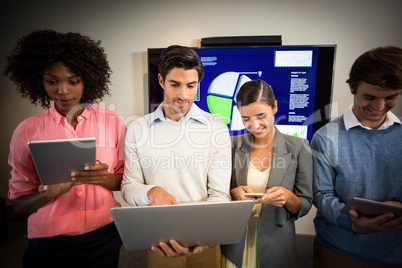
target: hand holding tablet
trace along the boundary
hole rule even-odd
[[[28,146],[40,180],[41,180],[42,185],[49,185],[68,182],[72,182],[71,172],[81,170],[83,170],[85,165],[94,165],[96,162],[96,138],[83,138],[81,139],[49,140],[37,141],[32,141],[28,142]]]
[[[352,198],[340,212],[343,214],[349,214],[349,210],[356,210],[360,214],[362,214],[368,217],[375,217],[387,213],[392,213],[396,216],[402,216],[402,207],[389,204],[382,202],[375,201],[356,197]]]

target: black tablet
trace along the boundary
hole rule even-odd
[[[27,142],[34,163],[42,185],[49,185],[67,182],[71,182],[71,172],[74,171],[83,170],[85,165],[91,165],[96,163],[96,138],[82,138],[80,139],[50,140],[34,141]]]
[[[381,202],[365,199],[363,198],[353,197],[340,212],[344,214],[349,214],[350,209],[356,210],[360,214],[370,217],[375,217],[381,215],[385,213],[393,213],[397,216],[402,216],[402,207],[388,204]]]

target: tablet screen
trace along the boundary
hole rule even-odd
[[[363,198],[353,197],[340,212],[344,214],[349,214],[349,210],[354,209],[352,210],[356,210],[359,214],[362,214],[369,217],[375,217],[381,215],[385,213],[393,213],[397,216],[402,216],[402,207],[388,204],[381,202],[365,199]]]
[[[53,140],[33,141],[28,142],[28,146],[39,177],[41,181],[42,185],[49,185],[67,182],[71,182],[70,172],[75,171],[82,170],[85,165],[96,163],[96,138],[82,138],[80,139]]]

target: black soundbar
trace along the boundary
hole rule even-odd
[[[263,46],[278,45],[282,45],[282,39],[281,35],[274,35],[270,36],[239,36],[217,37],[209,37],[201,38],[201,47],[229,46]]]

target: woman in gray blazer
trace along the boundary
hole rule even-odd
[[[263,198],[254,198],[256,204],[249,220],[247,228],[240,242],[232,245],[222,245],[222,266],[227,268],[238,267],[294,267],[296,262],[296,249],[294,220],[308,213],[312,204],[312,157],[307,140],[287,135],[281,134],[274,125],[274,116],[277,111],[277,102],[271,87],[265,82],[261,80],[246,82],[240,89],[236,98],[238,108],[245,126],[250,133],[232,137],[232,169],[231,192],[232,200],[246,200],[245,193],[264,193]]]

